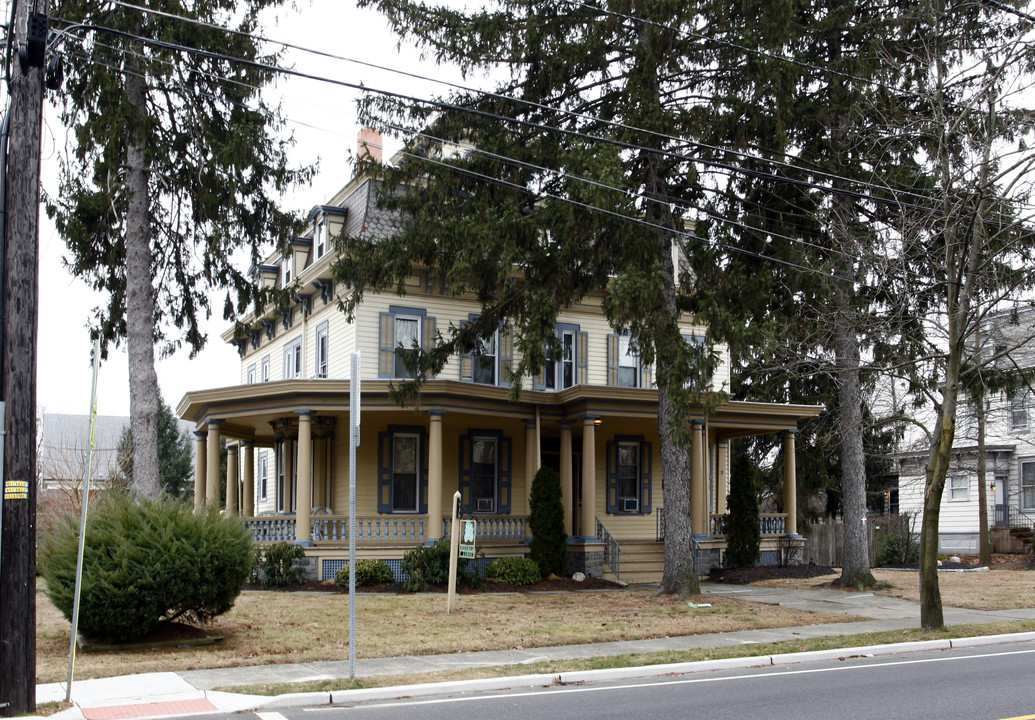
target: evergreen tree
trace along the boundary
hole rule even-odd
[[[728,499],[728,511],[725,517],[727,544],[726,564],[730,567],[754,567],[760,559],[761,536],[760,513],[758,494],[759,488],[756,479],[757,471],[749,455],[739,442],[731,446],[730,489]]]
[[[710,151],[691,142],[712,122],[699,99],[742,77],[712,62],[732,31],[752,36],[753,47],[782,46],[791,17],[765,1],[720,5],[732,18],[717,26],[695,5],[667,0],[648,3],[548,0],[503,0],[471,14],[408,0],[360,0],[383,11],[397,32],[440,60],[454,62],[467,72],[502,67],[512,75],[495,96],[456,92],[445,105],[406,106],[384,98],[368,103],[367,116],[388,131],[403,132],[409,140],[401,167],[385,170],[382,204],[413,219],[396,239],[346,239],[346,255],[336,267],[338,277],[353,283],[352,308],[368,290],[397,289],[416,267],[434,268],[452,293],[470,292],[483,304],[479,320],[449,330],[431,353],[416,352],[417,382],[440,369],[449,355],[474,351],[479,339],[505,322],[513,325],[515,345],[522,355],[514,374],[533,376],[546,360],[546,348],[559,310],[593,292],[607,291],[602,310],[613,329],[631,333],[643,362],[652,364],[658,390],[665,528],[665,566],[661,592],[683,594],[697,592],[698,583],[689,551],[691,529],[687,419],[720,399],[708,391],[717,353],[683,341],[677,322],[697,284],[673,259],[700,249],[686,230],[704,191],[697,162]],[[746,137],[773,127],[786,74],[755,61],[749,85],[759,106],[741,117]],[[473,152],[451,158],[440,151],[450,144],[473,147]]]
[[[553,574],[565,574],[567,565],[567,535],[564,529],[564,510],[562,500],[562,491],[559,474],[550,467],[541,467],[534,477],[529,499],[530,511],[528,523],[532,538],[529,545],[530,556],[537,564],[543,577]]]
[[[97,309],[97,332],[107,344],[126,342],[128,349],[135,487],[152,498],[160,492],[157,431],[159,397],[154,363],[156,343],[167,354],[187,343],[193,353],[206,341],[198,323],[211,312],[210,297],[223,290],[222,314],[228,319],[262,299],[250,277],[231,259],[242,248],[254,266],[261,260],[263,243],[283,243],[297,231],[296,221],[277,207],[277,200],[289,187],[311,175],[288,167],[285,142],[277,139],[282,123],[278,110],[265,104],[258,92],[272,77],[254,62],[266,60],[254,35],[259,13],[280,4],[282,0],[146,0],[146,10],[115,7],[97,0],[60,0],[53,14],[73,26],[64,39],[65,66],[62,119],[77,140],[63,163],[59,193],[48,199],[47,209],[68,246],[70,269],[108,295],[107,306]]]
[[[158,444],[159,481],[162,492],[173,497],[182,498],[186,497],[193,487],[193,439],[189,431],[181,430],[177,417],[165,401],[159,395],[159,407],[157,428]],[[133,447],[133,427],[131,422],[123,431],[118,444],[117,455],[119,459],[119,476],[112,479],[118,486],[127,488],[135,486],[134,478]]]

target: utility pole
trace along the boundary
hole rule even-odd
[[[13,4],[15,15],[10,26],[6,70],[10,99],[6,151],[1,202],[5,204],[2,262],[2,338],[0,354],[0,389],[3,412],[3,490],[0,543],[0,717],[30,713],[35,710],[36,631],[35,622],[35,519],[37,484],[36,461],[36,385],[40,145],[47,37],[47,0],[23,0]]]

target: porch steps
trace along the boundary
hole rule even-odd
[[[651,540],[619,540],[621,547],[620,567],[621,581],[628,584],[656,583],[661,581],[664,569],[664,543]],[[611,568],[605,564],[603,578],[614,581],[618,579]]]
[[[1035,540],[1032,539],[1035,534],[1030,528],[1022,527],[1011,527],[1009,533],[1012,536],[1022,543],[1027,546],[1029,553],[1035,546]]]

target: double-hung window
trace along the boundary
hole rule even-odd
[[[952,502],[958,502],[969,501],[970,497],[970,477],[961,475],[959,476],[951,476],[948,478],[949,482],[949,500]]]
[[[564,390],[579,384],[587,384],[587,362],[588,348],[587,333],[579,331],[579,325],[567,324],[558,324],[555,335],[549,336],[545,347],[547,359],[541,374],[534,379],[534,389],[545,390]]]
[[[269,355],[262,357],[260,368],[261,366],[261,382],[269,382],[271,378],[270,368],[271,366]]]
[[[291,284],[292,278],[293,250],[289,249],[282,259],[281,264],[282,287],[286,288]]]
[[[1022,387],[1011,399],[1010,408],[1010,431],[1015,432],[1027,431],[1029,423],[1028,414],[1027,389]]]
[[[321,214],[318,218],[315,225],[314,232],[315,258],[318,259],[322,258],[326,251],[327,245],[328,226],[326,215]]]
[[[644,441],[642,436],[632,436],[616,435],[613,440],[607,443],[607,471],[606,475],[607,491],[607,512],[611,514],[646,514],[651,512],[652,494],[652,444]]]
[[[291,379],[301,377],[301,338],[299,337],[287,344],[284,348],[283,375],[283,379]]]
[[[1031,459],[1020,462],[1020,477],[1021,509],[1026,511],[1035,510],[1035,459]]]
[[[246,384],[254,384],[256,380],[256,364],[251,364],[253,365],[248,366],[246,374]]]
[[[259,499],[265,501],[268,495],[268,451],[260,451],[258,461],[259,476],[258,481]]]
[[[487,385],[509,387],[511,370],[513,365],[513,339],[510,325],[503,325],[498,329],[479,339],[471,353],[461,355],[460,376],[461,381]],[[476,320],[478,316],[472,315],[470,321]]]
[[[329,352],[329,322],[326,321],[317,326],[315,337],[315,346],[314,350],[315,366],[315,375],[320,378],[324,378],[328,377]]]
[[[427,445],[427,437],[425,429],[419,426],[389,426],[388,430],[379,434],[379,466],[378,509],[379,513],[427,513],[427,470],[425,456]]]
[[[388,312],[381,312],[379,320],[379,378],[412,379],[415,374],[415,358],[420,351],[428,352],[433,346],[436,326],[434,317],[429,317],[424,309],[391,306]]]
[[[461,504],[464,512],[491,514],[509,514],[511,505],[511,462],[512,446],[511,439],[502,435],[499,431],[485,430],[472,430],[460,437],[460,480]]]
[[[643,366],[636,342],[627,332],[622,334],[613,334],[608,336],[608,386],[637,388],[650,386],[650,372],[648,368]]]

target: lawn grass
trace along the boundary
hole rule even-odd
[[[669,596],[653,597],[650,590],[632,590],[546,594],[486,594],[461,596],[453,613],[447,615],[445,594],[357,595],[357,658],[367,658],[529,648],[853,621],[861,618],[846,615],[830,616],[722,597],[696,596],[693,601],[712,603],[710,608],[691,608],[688,603]],[[130,667],[135,673],[332,660],[348,657],[348,596],[333,594],[266,592],[247,592],[239,597],[234,608],[207,627],[226,640],[210,647],[93,652],[76,656],[76,678],[85,679],[125,674]],[[70,626],[42,593],[37,594],[37,682],[63,681],[66,673]]]

